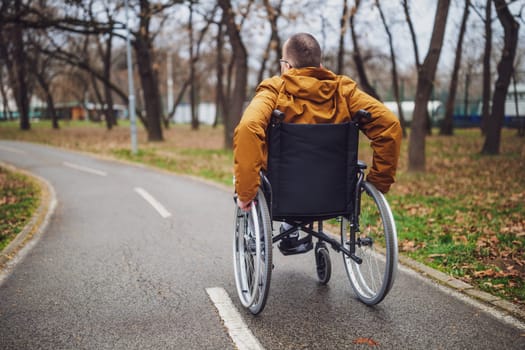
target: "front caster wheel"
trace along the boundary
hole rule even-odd
[[[317,270],[317,274],[320,284],[326,285],[329,281],[331,277],[331,262],[328,249],[322,244],[318,244],[315,250],[316,266]]]

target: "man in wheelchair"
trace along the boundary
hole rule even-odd
[[[246,109],[234,133],[234,161],[235,189],[237,196],[237,205],[243,210],[248,211],[260,185],[260,170],[267,170],[267,130],[272,118],[272,112],[277,109],[284,114],[283,122],[301,124],[342,123],[350,121],[359,110],[365,110],[371,114],[371,119],[359,122],[359,128],[370,139],[373,150],[373,162],[366,179],[383,193],[387,192],[394,181],[400,150],[402,131],[397,117],[383,104],[359,89],[355,81],[346,76],[335,74],[321,65],[321,51],[319,43],[312,35],[305,33],[298,33],[289,38],[283,46],[281,64],[281,75],[264,80],[258,86],[254,97]],[[311,235],[309,241],[298,239],[298,235],[292,233],[282,239],[278,248],[285,254],[299,252],[311,249]],[[284,223],[280,230],[286,230],[290,227]],[[297,173],[298,179],[302,175]]]

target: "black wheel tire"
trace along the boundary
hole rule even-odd
[[[325,247],[317,248],[315,253],[316,261],[317,274],[320,284],[326,285],[329,281],[331,277],[331,262],[328,249]]]

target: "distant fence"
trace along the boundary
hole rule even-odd
[[[216,115],[216,108],[215,104],[211,103],[200,103],[198,106],[197,114],[199,122],[203,124],[209,125],[213,125],[215,123]],[[191,105],[187,103],[183,103],[178,105],[174,116],[171,120],[175,123],[182,124],[191,123]]]

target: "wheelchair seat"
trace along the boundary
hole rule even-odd
[[[348,216],[353,209],[358,166],[357,156],[359,131],[358,124],[350,121],[338,124],[298,124],[284,123],[277,117],[273,117],[268,132],[268,164],[266,178],[262,182],[264,191],[271,208],[272,219],[278,221],[310,221],[323,220],[340,216]]]

